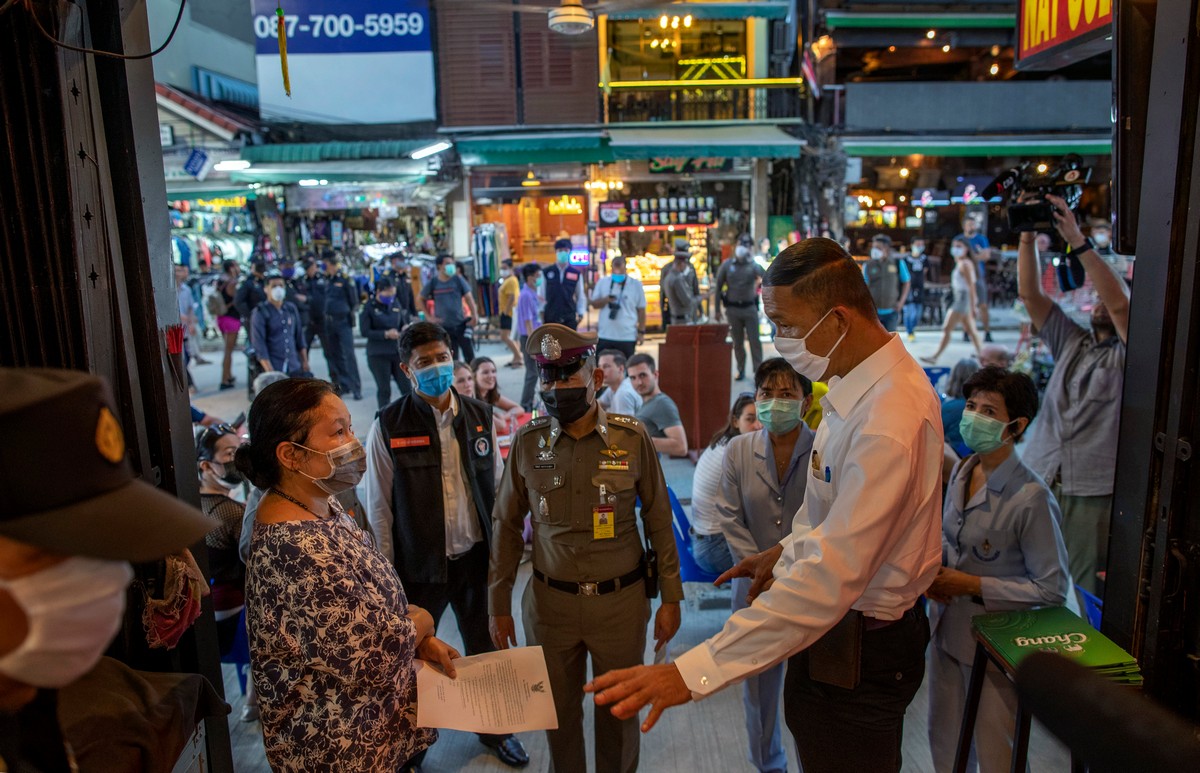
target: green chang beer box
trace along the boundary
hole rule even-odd
[[[1075,614],[1063,607],[1049,607],[1037,609],[1003,612],[974,616],[972,620],[972,627],[991,649],[1014,668],[1028,654],[1039,651],[1057,653],[1116,681],[1135,684],[1141,682],[1138,666],[1134,658]]]

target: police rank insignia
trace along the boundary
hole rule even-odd
[[[540,348],[542,355],[549,360],[554,361],[558,360],[561,356],[562,351],[560,342],[553,336],[549,334],[545,334],[542,338]]]
[[[548,516],[549,512],[549,508],[547,499],[543,496],[540,499],[538,507],[539,509],[539,514],[544,518]]]
[[[613,459],[616,460],[628,455],[628,451],[620,449],[615,445],[611,445],[608,449],[601,450],[600,453]]]
[[[556,454],[552,451],[546,450],[538,453],[536,459],[540,462],[547,462],[556,460]]]
[[[538,445],[539,448],[545,448],[547,444],[546,438],[544,435],[540,437],[539,436]]]

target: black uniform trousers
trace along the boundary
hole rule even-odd
[[[448,561],[447,583],[404,582],[404,588],[408,602],[428,611],[433,618],[436,631],[442,617],[448,606],[453,610],[467,656],[496,651],[488,627],[488,571],[490,550],[486,540],[481,540],[461,557]],[[479,738],[496,740],[510,737],[506,735],[490,735],[481,733]],[[407,764],[420,765],[425,756],[423,752]]]
[[[451,339],[451,355],[463,362],[469,364],[475,357],[473,337],[473,331],[469,329],[465,321],[453,327],[445,327]]]
[[[799,760],[804,773],[841,773],[845,771],[899,772],[902,762],[903,722],[906,710],[922,683],[925,671],[925,651],[930,638],[929,624],[922,599],[896,623],[877,630],[864,630],[862,634],[860,682],[855,689],[846,689],[811,680],[809,674],[807,650],[789,658],[784,687],[785,721],[796,742]],[[957,728],[949,728],[946,732],[957,732]]]
[[[352,393],[356,394],[361,392],[361,381],[354,352],[353,335],[353,320],[351,315],[343,316],[326,316],[322,343],[328,351],[328,356],[337,370],[337,384],[343,393]]]
[[[401,369],[399,355],[368,355],[367,359],[368,367],[376,383],[378,408],[382,409],[391,402],[391,382],[395,381],[399,389],[400,397],[411,393],[411,383]]]
[[[306,345],[310,358],[310,368],[313,349],[313,341],[319,338],[329,372],[329,382],[336,385],[340,383],[338,365],[331,352],[324,326],[310,321],[306,327],[305,333]]]

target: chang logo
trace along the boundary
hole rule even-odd
[[[1047,648],[1052,651],[1060,648],[1067,652],[1082,652],[1084,643],[1088,640],[1086,634],[1075,632],[1063,634],[1034,637],[1028,637],[1020,636],[1015,638],[1014,643],[1019,647],[1032,647]]]

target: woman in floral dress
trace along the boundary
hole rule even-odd
[[[328,383],[312,379],[288,379],[265,388],[254,401],[249,415],[250,442],[237,450],[236,465],[265,494],[256,515],[247,570],[246,601],[253,678],[259,693],[266,754],[274,771],[396,771],[436,739],[435,731],[416,727],[415,658],[433,661],[453,677],[454,650],[433,636],[433,619],[425,610],[409,605],[396,572],[334,500],[333,495],[355,485],[365,469],[365,453],[351,430],[349,412]]]

